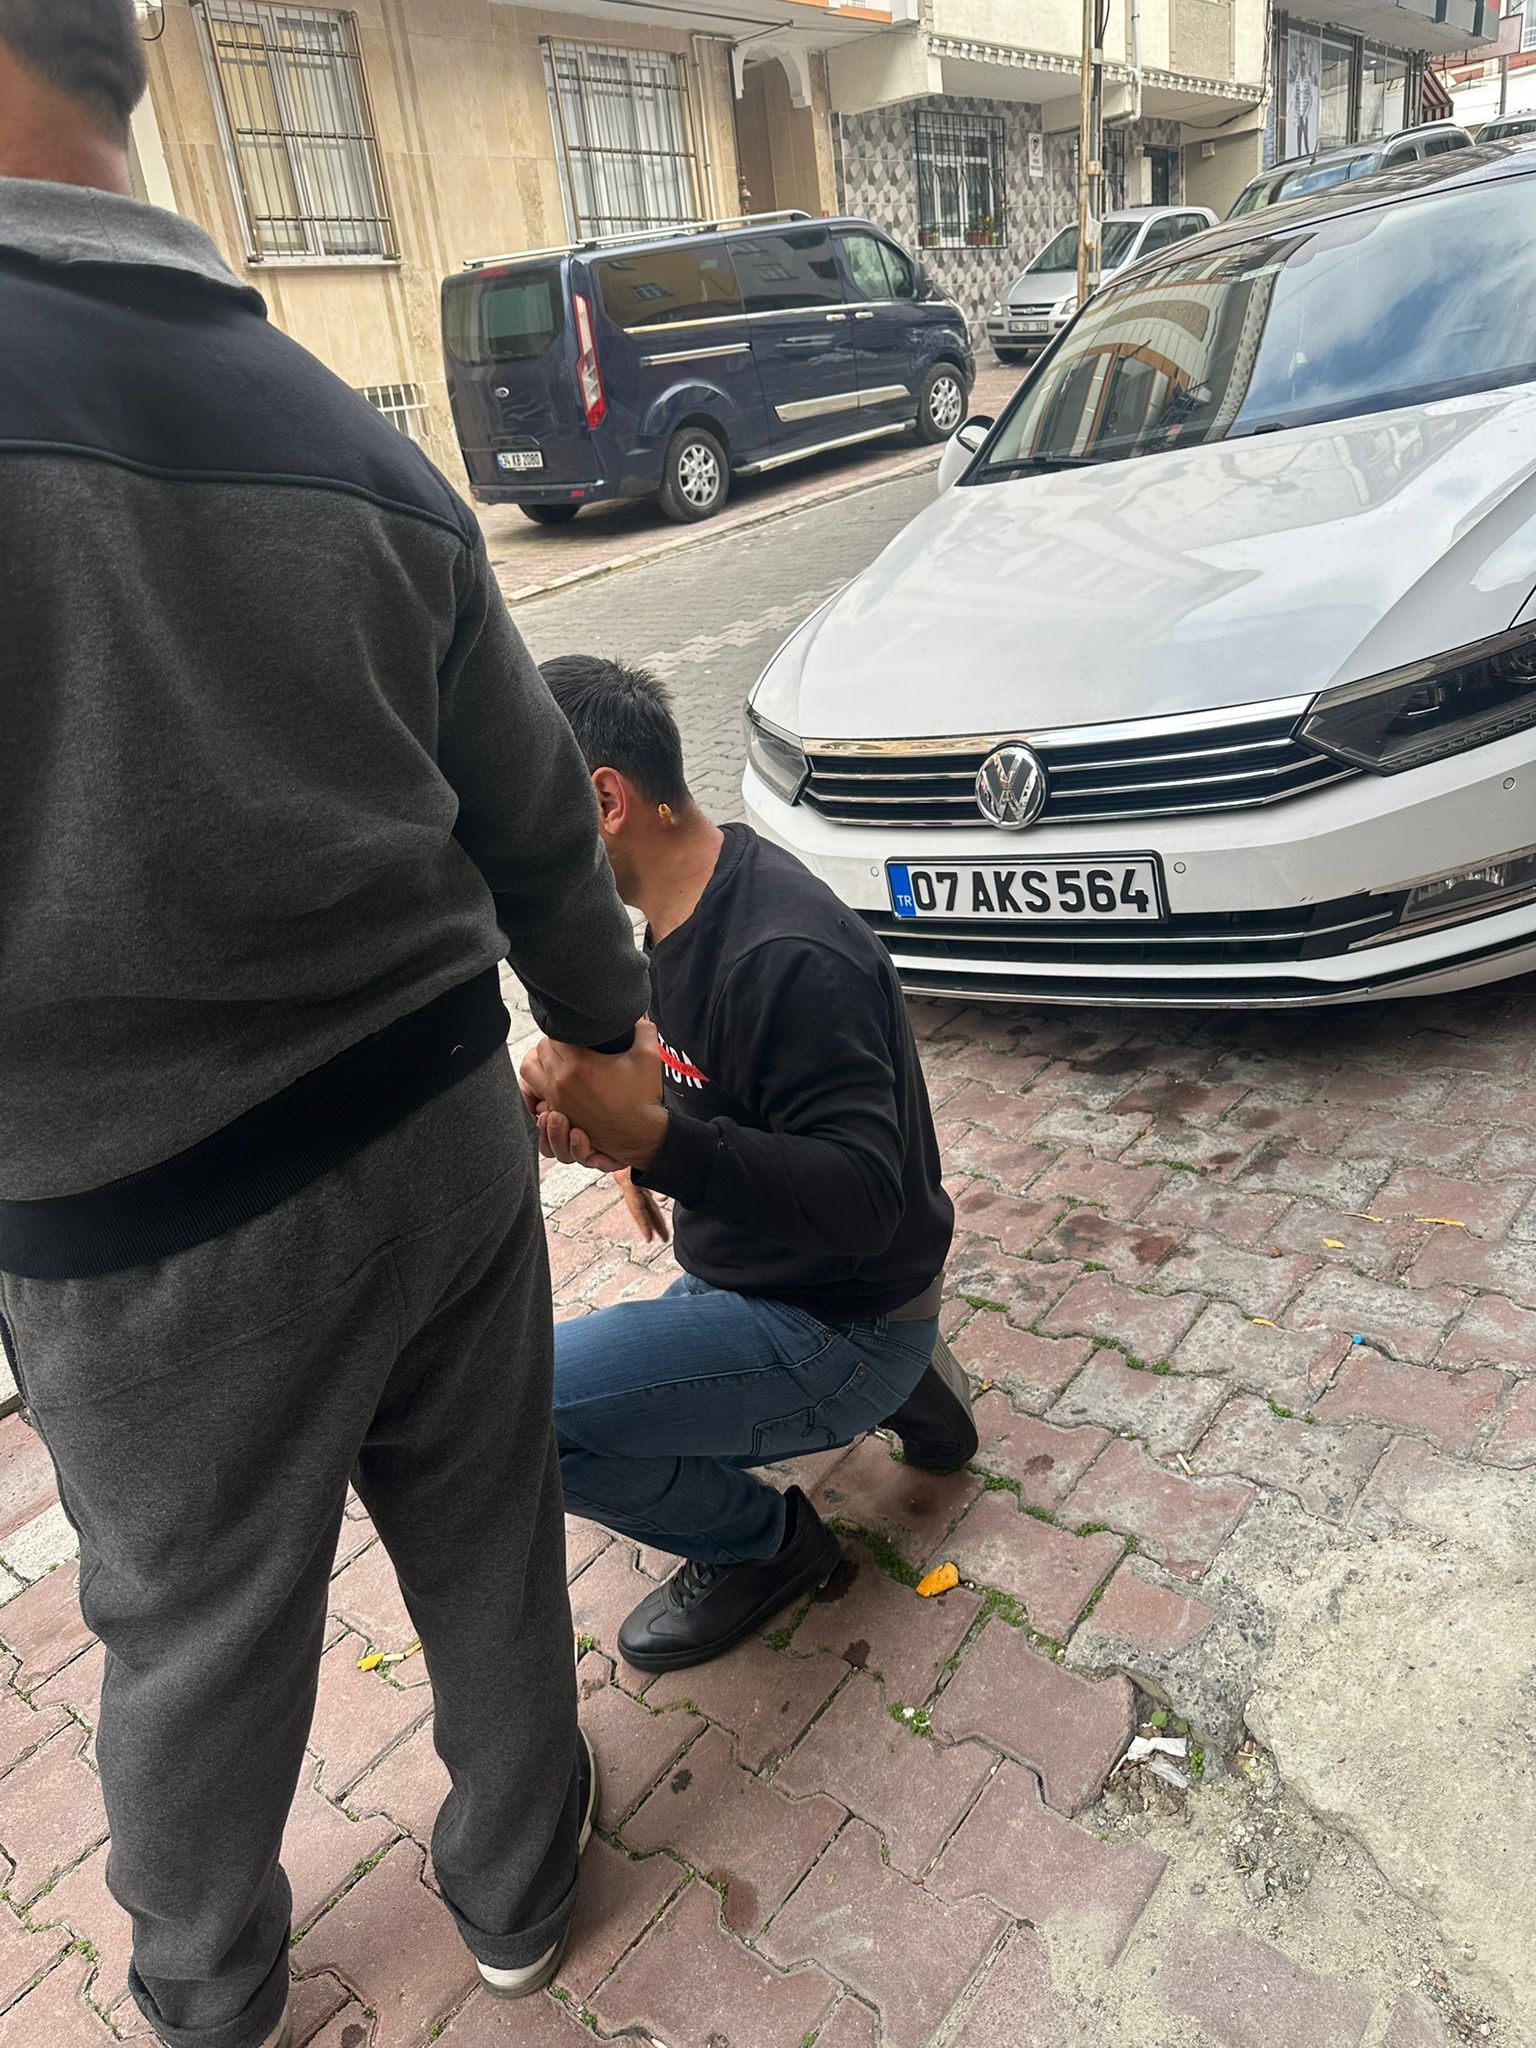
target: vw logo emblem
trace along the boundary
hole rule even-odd
[[[1040,812],[1048,795],[1045,768],[1033,750],[1023,744],[1012,744],[996,750],[983,763],[976,776],[975,788],[977,805],[988,821],[1005,830],[1020,830],[1031,824]]]

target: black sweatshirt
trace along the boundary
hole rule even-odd
[[[890,958],[858,918],[797,860],[741,825],[729,825],[714,873],[692,916],[651,952],[652,1017],[662,1041],[669,1130],[656,1159],[636,1181],[676,1198],[676,1255],[684,1270],[719,1288],[786,1301],[833,1323],[881,1315],[918,1295],[943,1269],[952,1236],[953,1208],[944,1190],[930,1107],[904,1002]]]

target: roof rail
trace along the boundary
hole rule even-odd
[[[783,209],[775,211],[719,217],[709,220],[693,220],[621,233],[590,237],[566,244],[464,260],[464,271],[476,271],[500,265],[540,258],[586,252],[608,247],[629,245],[654,239],[677,239],[692,235],[718,232],[730,228],[781,222],[811,221],[812,215],[801,209]]]

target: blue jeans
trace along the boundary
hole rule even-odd
[[[566,1509],[650,1545],[699,1562],[726,1564],[772,1557],[784,1542],[785,1512],[782,1494],[752,1476],[748,1468],[842,1445],[883,1422],[910,1396],[931,1357],[937,1339],[937,1320],[893,1324],[884,1317],[832,1327],[796,1306],[722,1291],[686,1274],[660,1299],[611,1308],[556,1327],[555,1414]]]

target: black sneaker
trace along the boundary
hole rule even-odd
[[[617,1648],[625,1661],[638,1670],[655,1672],[686,1668],[709,1660],[738,1643],[801,1595],[826,1583],[840,1562],[840,1547],[799,1487],[785,1492],[787,1518],[784,1542],[774,1558],[725,1566],[686,1561],[670,1580],[638,1604],[619,1629]]]
[[[906,1462],[925,1471],[946,1472],[965,1466],[978,1454],[979,1440],[973,1417],[971,1387],[963,1368],[940,1336],[931,1359],[911,1396],[882,1426],[899,1435]]]
[[[543,1990],[554,1980],[564,1956],[569,1934],[568,1928],[545,1955],[532,1964],[516,1969],[498,1968],[477,1960],[479,1974],[486,1988],[493,1996],[509,2000],[524,1998]],[[578,1774],[579,1824],[578,1854],[586,1848],[593,1829],[598,1798],[598,1775],[595,1757],[587,1736],[578,1728],[577,1770]]]

